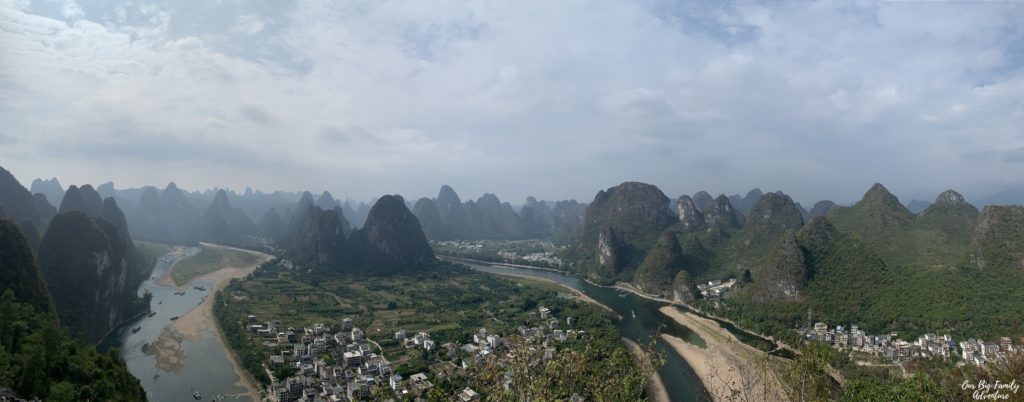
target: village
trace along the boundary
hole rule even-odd
[[[394,340],[404,348],[419,348],[429,352],[436,350],[449,361],[432,361],[429,370],[411,374],[405,379],[384,356],[380,345],[367,337],[363,330],[354,326],[353,318],[344,318],[336,329],[321,323],[300,329],[280,328],[281,322],[275,318],[261,322],[253,315],[248,316],[247,332],[251,338],[279,351],[269,357],[264,367],[272,382],[266,391],[267,399],[278,402],[332,402],[365,400],[380,397],[383,392],[397,400],[423,400],[436,381],[449,376],[466,378],[469,370],[477,365],[490,364],[504,365],[517,356],[540,355],[543,362],[552,358],[558,353],[557,344],[581,340],[586,332],[573,329],[574,320],[571,316],[559,321],[548,308],[541,306],[529,315],[534,326],[519,326],[513,336],[515,342],[481,327],[461,345],[448,343],[438,346],[426,331],[410,332],[400,329],[394,332]],[[452,401],[465,402],[480,400],[481,394],[469,387],[463,387],[447,397]],[[285,378],[275,378],[273,370],[287,367],[292,374]]]
[[[836,325],[834,328],[823,322],[817,322],[810,328],[805,327],[798,330],[802,338],[812,341],[824,342],[836,348],[869,354],[883,360],[897,362],[907,361],[917,358],[931,359],[940,358],[944,360],[959,357],[958,365],[971,364],[981,366],[990,361],[1006,359],[1008,354],[1022,352],[1021,347],[1015,347],[1010,337],[1001,337],[998,342],[987,341],[973,338],[958,342],[948,335],[925,334],[912,341],[899,339],[896,332],[880,335],[870,335],[861,330],[858,325],[851,325],[848,330],[841,325]]]
[[[492,262],[499,262],[515,264],[537,265],[547,268],[558,268],[563,266],[564,262],[558,253],[565,248],[556,246],[549,241],[530,240],[518,241],[478,240],[471,241],[461,240],[448,240],[446,241],[431,241],[432,245],[438,253],[460,257],[480,259]]]

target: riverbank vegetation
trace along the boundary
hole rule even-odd
[[[47,401],[136,401],[145,400],[145,394],[138,380],[128,372],[116,349],[111,349],[105,354],[98,353],[92,346],[84,346],[73,340],[59,328],[55,317],[48,313],[41,313],[28,304],[17,302],[12,291],[8,290],[0,297],[0,389],[9,388],[22,398],[37,398]]]

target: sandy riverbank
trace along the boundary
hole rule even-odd
[[[183,340],[197,340],[203,332],[209,331],[215,334],[217,339],[225,350],[232,365],[240,380],[236,385],[246,388],[253,400],[259,400],[257,389],[242,368],[235,353],[225,344],[212,312],[215,295],[229,283],[231,279],[242,278],[254,271],[258,266],[273,257],[259,252],[203,243],[207,247],[231,249],[257,255],[262,257],[252,265],[237,267],[224,267],[193,279],[213,282],[213,288],[203,302],[183,315],[161,333],[158,340],[146,354],[156,354],[158,368],[175,373],[183,367],[185,357],[180,346]],[[156,282],[161,285],[173,286],[170,276],[173,266]]]
[[[713,320],[703,318],[680,310],[672,306],[664,306],[659,311],[697,333],[706,343],[706,347],[702,348],[670,335],[662,334],[661,337],[679,353],[695,371],[709,393],[717,400],[734,400],[737,393],[744,395],[737,399],[761,401],[774,401],[787,399],[774,368],[780,359],[772,356],[768,356],[765,352],[743,343]]]

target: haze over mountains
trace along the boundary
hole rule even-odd
[[[824,313],[845,311],[829,306],[822,292],[840,284],[877,289],[877,298],[884,301],[897,286],[892,274],[922,276],[929,269],[949,270],[1012,265],[1013,258],[1004,258],[1007,248],[989,239],[1015,235],[1002,227],[1015,221],[1019,207],[988,206],[980,212],[955,191],[944,192],[933,202],[913,201],[914,213],[879,183],[871,187],[860,201],[846,207],[824,199],[807,209],[784,193],[755,189],[743,194],[713,196],[705,191],[669,198],[657,186],[631,181],[599,192],[589,204],[573,200],[541,201],[531,196],[517,207],[489,192],[464,202],[452,186],[442,185],[435,197],[407,200],[399,196],[383,196],[372,205],[340,201],[330,193],[296,193],[213,190],[187,192],[170,183],[162,189],[151,187],[122,190],[110,184],[61,187],[56,179],[34,181],[38,194],[26,190],[4,170],[0,209],[20,226],[31,248],[38,249],[44,272],[56,288],[78,268],[59,267],[50,261],[77,259],[74,253],[53,245],[74,243],[75,239],[60,239],[58,233],[90,234],[72,250],[105,250],[112,264],[99,269],[117,280],[97,278],[118,294],[139,280],[138,256],[130,245],[132,237],[173,242],[210,241],[231,244],[249,244],[263,237],[284,246],[300,262],[327,269],[386,272],[428,266],[434,258],[426,240],[543,239],[568,246],[569,270],[598,283],[629,282],[646,291],[684,301],[693,300],[695,283],[729,276],[743,279],[739,299],[767,305],[817,306]],[[104,326],[80,329],[92,340],[117,321],[118,313]],[[51,205],[43,191],[62,198],[58,206]],[[106,306],[96,308],[105,311],[131,310]]]

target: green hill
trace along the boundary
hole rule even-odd
[[[576,260],[575,271],[592,280],[607,284],[616,280],[629,280],[648,252],[656,243],[663,230],[673,224],[674,220],[668,208],[669,200],[656,186],[635,182],[626,182],[598,193],[586,211],[581,238],[572,251]]]
[[[671,297],[673,282],[679,272],[683,270],[686,263],[682,248],[674,231],[664,231],[657,243],[647,255],[642,263],[636,271],[634,282],[638,287],[646,292],[665,297]]]
[[[53,401],[141,401],[146,399],[144,391],[136,378],[131,375],[115,349],[107,354],[99,354],[92,347],[84,346],[69,338],[59,327],[46,286],[26,241],[13,223],[0,218],[0,388],[10,388],[19,398]]]

